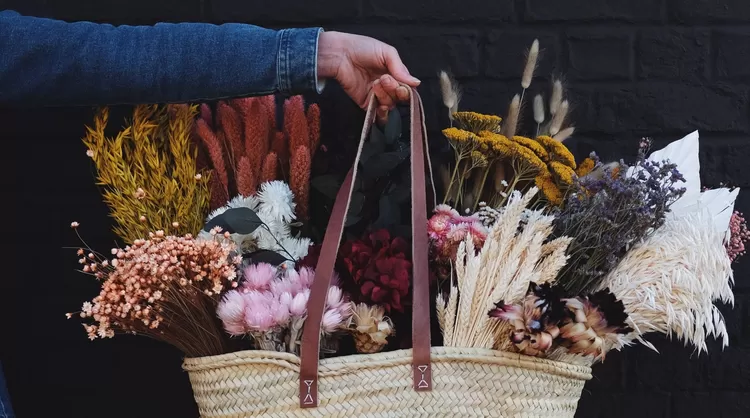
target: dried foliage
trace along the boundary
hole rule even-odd
[[[320,144],[320,108],[314,103],[306,109],[301,95],[285,100],[283,129],[277,132],[276,113],[276,104],[274,96],[263,96],[222,101],[217,104],[216,123],[210,120],[212,113],[208,107],[204,106],[195,129],[195,141],[209,157],[208,168],[216,172],[223,190],[219,190],[219,184],[212,184],[212,195],[210,209],[214,210],[226,204],[231,197],[239,195],[247,197],[255,194],[260,183],[276,180],[295,181],[310,177],[311,164],[296,167],[293,160],[304,161],[311,160]],[[295,188],[299,210],[298,219],[307,220],[308,194],[298,184]],[[304,149],[304,156],[294,155],[298,149]]]
[[[168,106],[142,105],[135,108],[132,119],[126,127],[113,138],[106,137],[105,130],[110,116],[107,108],[102,109],[96,114],[93,127],[88,127],[83,141],[97,169],[97,184],[103,187],[103,196],[116,222],[114,232],[129,244],[148,235],[148,231],[163,230],[175,234],[196,234],[201,228],[208,210],[210,197],[208,176],[201,175],[196,166],[196,150],[191,140],[194,119],[198,107],[182,105]]]

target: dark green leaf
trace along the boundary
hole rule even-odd
[[[217,226],[221,227],[223,232],[242,234],[250,234],[263,224],[262,220],[258,216],[254,210],[244,207],[229,209],[223,213],[213,218],[205,225],[204,230],[208,232],[212,229]]]
[[[249,264],[254,264],[265,263],[270,264],[274,266],[278,266],[289,260],[280,254],[273,251],[267,250],[259,250],[254,252],[243,255],[243,259],[248,261]]]
[[[390,152],[386,153],[381,153],[370,158],[367,164],[363,166],[363,174],[369,178],[375,178],[384,176],[388,174],[398,166],[406,157],[406,156],[398,152]]]
[[[325,196],[330,198],[335,199],[338,192],[341,186],[341,182],[339,180],[335,175],[327,174],[316,177],[311,180],[311,186],[317,190]]]
[[[388,120],[384,128],[385,140],[388,144],[392,144],[398,140],[401,136],[402,132],[401,120],[401,116],[398,110],[395,108],[390,111],[388,116]]]
[[[377,126],[373,125],[370,131],[369,142],[368,140],[369,143],[386,145],[385,144],[386,142],[386,138],[384,133]]]
[[[360,160],[360,163],[364,165],[370,158],[374,156],[383,152],[386,145],[382,142],[375,142],[369,141],[364,144]]]
[[[345,223],[344,227],[349,227],[356,224],[357,223],[362,220],[362,217],[360,216],[348,216]]]
[[[388,194],[383,194],[379,202],[379,218],[374,222],[373,227],[377,229],[380,228],[385,228],[400,223],[401,219],[400,212],[398,205]]]

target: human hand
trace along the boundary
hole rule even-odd
[[[335,78],[344,90],[360,107],[364,108],[370,91],[374,91],[380,105],[377,111],[378,119],[383,120],[391,108],[398,102],[409,100],[410,91],[409,87],[417,87],[421,82],[409,74],[408,70],[401,60],[396,49],[389,45],[369,37],[337,32],[323,32],[320,36],[318,50],[318,76],[322,78]]]

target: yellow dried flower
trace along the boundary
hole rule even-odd
[[[108,108],[101,109],[95,117],[94,127],[88,127],[83,142],[92,153],[97,172],[97,184],[104,187],[103,198],[116,222],[115,233],[128,243],[148,236],[149,231],[162,230],[177,234],[197,234],[201,229],[208,210],[210,194],[207,181],[194,181],[197,174],[196,153],[191,138],[193,121],[197,113],[197,106],[177,105],[164,106],[150,105],[136,106],[131,122],[114,139],[106,137],[105,132],[109,117]]]
[[[468,146],[473,145],[474,142],[478,142],[476,136],[471,132],[453,127],[447,128],[442,131],[445,136],[452,145],[457,148],[463,148]]]
[[[566,185],[571,185],[576,174],[574,170],[566,165],[556,161],[552,161],[549,165],[551,171],[555,176],[558,181]]]
[[[481,114],[476,112],[457,112],[453,114],[454,119],[463,129],[468,130],[478,135],[482,130],[483,131],[499,132],[502,118],[498,116]]]
[[[526,137],[520,136],[515,136],[511,139],[515,142],[531,150],[541,159],[546,162],[549,158],[547,150],[538,142]]]
[[[548,173],[547,166],[532,150],[512,141],[509,141],[510,147],[516,161],[532,169],[538,173]]]
[[[472,165],[476,168],[477,167],[486,167],[488,164],[488,160],[486,156],[481,152],[477,151],[472,151],[471,156],[472,161]]]
[[[545,175],[540,175],[535,178],[535,183],[538,188],[550,204],[557,206],[562,205],[563,198],[562,193],[555,183],[550,174]]]
[[[576,173],[578,177],[583,177],[587,175],[594,169],[595,165],[595,164],[594,160],[590,158],[586,158],[579,164]]]
[[[575,160],[572,154],[564,144],[548,136],[539,136],[535,140],[545,147],[549,154],[550,159],[558,161],[565,164],[574,170],[576,166]]]

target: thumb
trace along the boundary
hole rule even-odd
[[[410,74],[407,68],[403,63],[396,49],[390,46],[387,46],[384,51],[385,64],[390,75],[400,82],[408,85],[412,87],[417,87],[422,82]]]

